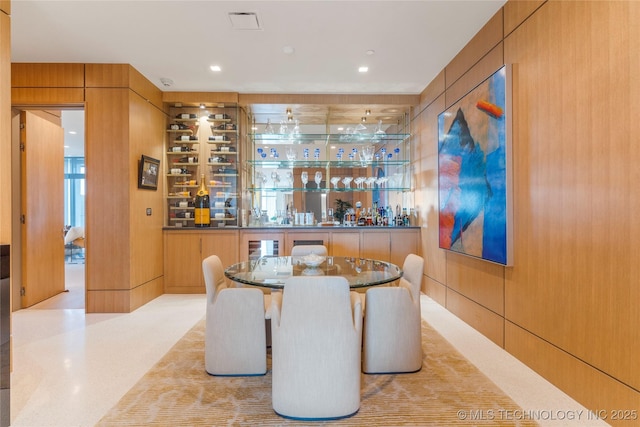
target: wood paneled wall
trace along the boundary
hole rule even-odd
[[[416,204],[420,207],[427,278],[423,289],[441,304],[551,381],[590,409],[638,409],[640,405],[640,366],[636,361],[640,346],[637,336],[640,319],[637,303],[640,299],[640,267],[636,254],[640,247],[640,223],[635,219],[640,203],[638,187],[640,155],[635,126],[640,113],[640,80],[637,75],[640,65],[640,2],[615,2],[509,1],[424,91],[412,125],[415,135]],[[514,133],[513,138],[515,266],[506,268],[438,249],[437,224],[437,115],[505,63],[514,64]]]
[[[163,159],[165,115],[162,110],[162,92],[128,64],[12,64],[12,103],[27,108],[42,106],[85,106],[85,147],[87,196],[86,201],[86,312],[130,312],[163,293],[163,250],[162,237],[163,215],[163,194],[162,183],[157,191],[141,190],[137,188],[138,162],[142,154]],[[152,215],[147,216],[146,209],[151,208]]]
[[[11,100],[10,96],[11,80],[11,40],[10,2],[3,0],[0,4],[0,242],[9,245],[12,241],[11,225],[12,211],[11,189],[12,173],[11,164],[12,160],[11,139]]]

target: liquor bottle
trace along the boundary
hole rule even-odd
[[[203,173],[201,176],[200,186],[196,195],[194,203],[195,205],[195,212],[194,221],[196,227],[210,227],[210,200],[208,191],[205,184],[205,178]]]

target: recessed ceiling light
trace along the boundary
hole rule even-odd
[[[375,51],[371,49],[366,51],[366,55],[369,55],[370,56],[375,54]]]
[[[289,55],[294,53],[295,51],[295,49],[291,46],[285,46],[284,45],[283,50],[284,53]]]
[[[75,131],[69,131],[68,133],[72,135],[76,135],[78,133]]]
[[[221,67],[217,65],[214,65],[210,66],[211,71],[218,72],[222,71],[221,70]]]
[[[368,67],[366,66],[362,66],[357,70],[361,73],[365,73],[368,72]]]

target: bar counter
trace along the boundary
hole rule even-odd
[[[327,247],[329,255],[355,257],[383,260],[401,266],[409,253],[421,254],[420,236],[421,228],[417,226],[381,227],[375,226],[286,226],[240,227],[225,226],[227,227],[167,227],[163,228],[165,265],[164,280],[166,293],[204,293],[204,285],[201,264],[202,260],[208,256],[214,254],[219,256],[225,267],[263,255],[289,255],[293,246],[299,244],[321,244]]]

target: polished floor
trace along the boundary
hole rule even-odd
[[[67,282],[67,291],[31,308],[14,312],[12,318],[13,344],[13,370],[11,380],[11,426],[54,427],[93,426],[193,325],[205,315],[205,295],[163,295],[130,314],[84,314],[83,302],[82,264],[67,265],[68,278],[78,278]],[[544,426],[593,426],[606,424],[587,419],[587,410],[427,297],[422,296],[423,318],[493,381],[523,409],[523,413],[495,414],[496,424],[516,424],[521,417],[531,417]],[[461,424],[475,425],[469,418],[479,414],[460,414]]]

